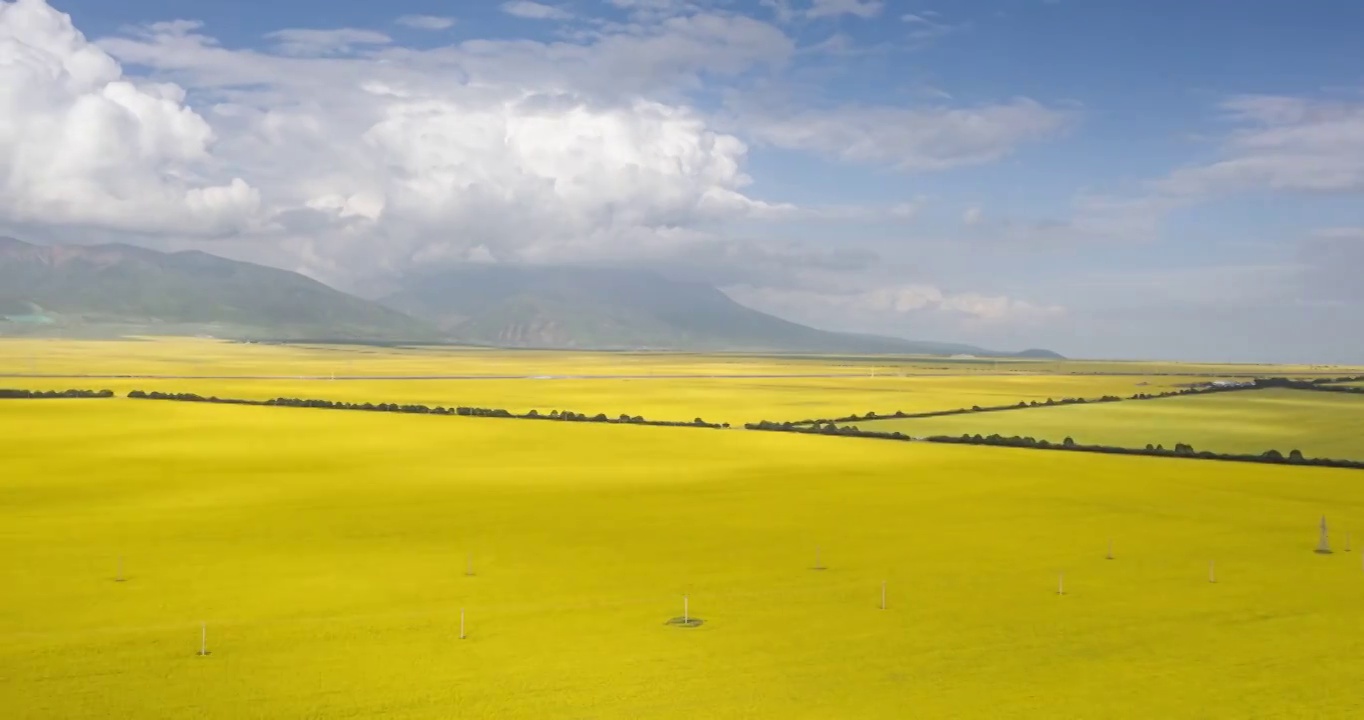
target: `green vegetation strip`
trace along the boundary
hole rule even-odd
[[[698,417],[691,422],[647,420],[642,417],[625,414],[612,418],[603,413],[591,416],[581,413],[555,410],[545,415],[533,410],[523,414],[515,414],[507,410],[471,407],[431,407],[419,404],[375,403],[355,403],[313,399],[279,398],[267,400],[254,400],[203,396],[192,393],[168,393],[133,390],[126,396],[133,399],[174,401],[256,406],[274,406],[341,410],[482,417],[571,422],[587,422],[676,427],[697,427],[715,429],[729,428],[729,423],[709,423]]]
[[[71,389],[59,391],[49,390],[43,391],[19,389],[8,389],[0,388],[0,399],[44,399],[67,398],[111,398],[115,394],[110,390],[99,390],[101,391],[78,389]]]
[[[1171,450],[1159,445],[1148,445],[1144,448],[1136,448],[1078,444],[1070,437],[1059,443],[1029,437],[992,435],[932,436],[921,438],[913,438],[900,432],[865,431],[853,426],[839,426],[833,423],[812,426],[764,421],[744,425],[749,430],[796,433],[844,437],[857,437],[904,441],[922,441],[926,442],[1111,454],[1226,461],[1358,469],[1364,469],[1364,461],[1305,457],[1297,449],[1286,455],[1274,449],[1260,454],[1234,454],[1197,451],[1190,445],[1179,443]]]
[[[917,419],[977,413],[994,412],[1063,405],[1093,404],[1114,402],[1148,400],[1270,388],[1280,388],[1353,394],[1364,394],[1364,388],[1338,384],[1364,381],[1364,376],[1334,378],[1318,378],[1311,380],[1295,380],[1283,377],[1255,378],[1243,382],[1226,384],[1211,383],[1207,385],[1157,393],[1137,393],[1126,398],[1111,395],[1090,399],[1076,397],[1027,402],[1023,401],[1009,405],[963,408],[913,413],[896,412],[883,414],[869,412],[860,416],[856,414],[835,418],[798,420],[782,424],[799,425],[812,425],[898,419]]]

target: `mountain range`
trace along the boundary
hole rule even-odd
[[[106,336],[124,334],[191,334],[240,339],[441,342],[507,347],[926,354],[1060,358],[1045,349],[1006,354],[967,345],[825,331],[798,324],[741,305],[711,285],[673,280],[649,271],[589,267],[463,264],[405,278],[399,291],[375,301],[352,296],[297,273],[193,251],[166,253],[128,245],[36,245],[0,236],[0,335]]]

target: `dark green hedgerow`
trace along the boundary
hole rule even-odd
[[[59,391],[49,390],[41,391],[18,389],[6,389],[0,388],[0,399],[42,399],[65,398],[111,398],[115,394],[110,390],[98,390],[71,389]]]
[[[558,410],[545,414],[532,410],[524,414],[516,414],[504,409],[468,407],[432,407],[420,404],[378,403],[356,403],[315,399],[281,398],[258,400],[223,398],[187,393],[167,393],[135,390],[128,393],[128,398],[139,399],[260,406],[275,406],[377,412],[465,416],[567,422],[580,422],[679,427],[701,427],[715,429],[729,428],[728,423],[709,423],[698,417],[691,422],[646,420],[642,416],[623,414],[613,418],[602,413],[594,415]]]
[[[1021,401],[1015,404],[994,406],[980,406],[914,413],[901,412],[885,413],[869,412],[863,415],[856,414],[835,418],[792,421],[792,425],[814,425],[818,424],[860,422],[877,420],[929,418],[974,413],[1006,411],[1040,407],[1148,400],[1186,396],[1271,388],[1280,388],[1358,394],[1364,394],[1364,388],[1340,386],[1336,384],[1363,381],[1364,376],[1358,377],[1320,378],[1309,380],[1296,380],[1280,377],[1258,378],[1226,385],[1209,385],[1155,393],[1137,393],[1127,397],[1108,395],[1098,398],[1072,398],[1048,399],[1044,401]]]
[[[992,435],[933,436],[921,438],[913,438],[900,432],[865,431],[851,425],[839,426],[831,422],[807,425],[785,422],[762,421],[744,425],[749,430],[852,437],[861,437],[905,441],[917,440],[927,442],[1112,454],[1293,465],[1358,469],[1364,469],[1364,461],[1304,457],[1300,451],[1295,449],[1286,454],[1276,450],[1270,450],[1258,455],[1250,454],[1226,454],[1195,450],[1191,445],[1180,443],[1170,450],[1158,445],[1148,445],[1143,448],[1129,448],[1079,444],[1069,437],[1058,443],[1028,437]]]

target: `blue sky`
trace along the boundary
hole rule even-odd
[[[347,289],[381,287],[415,268],[457,260],[640,264],[710,279],[742,302],[817,326],[1011,347],[1041,345],[1079,356],[1364,362],[1364,297],[1350,273],[1364,257],[1364,3],[1100,2],[1093,0],[976,0],[936,3],[859,0],[580,0],[560,3],[201,0],[23,0],[29,22],[8,10],[11,40],[58,68],[81,47],[32,17],[61,17],[133,84],[172,83],[186,92],[174,110],[193,113],[204,127],[159,121],[142,110],[100,132],[165,140],[165,148],[125,158],[141,188],[213,201],[135,209],[118,205],[128,190],[70,181],[100,195],[60,205],[20,197],[0,206],[0,225],[52,240],[112,238],[165,247],[193,246],[300,270]],[[37,75],[23,84],[35,117],[66,117],[109,76],[62,97],[41,91]],[[648,177],[626,182],[632,167],[650,167]]]

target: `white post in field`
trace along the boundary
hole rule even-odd
[[[124,582],[124,563],[123,556],[119,555],[118,560],[115,582]]]
[[[1059,574],[1058,581],[1058,586],[1057,595],[1064,595],[1064,572]]]
[[[1106,559],[1110,560],[1114,559],[1113,550],[1113,543],[1112,539],[1109,539],[1108,544]]]
[[[1209,583],[1216,583],[1215,561],[1210,561],[1209,566]]]
[[[461,607],[460,620],[460,632],[459,639],[463,640],[466,638],[465,627],[465,609]]]
[[[688,595],[684,594],[684,606],[683,621],[683,625],[689,624],[689,599]]]
[[[880,609],[885,611],[886,607],[886,591],[887,583],[884,579],[881,585],[881,596]]]
[[[203,656],[208,655],[206,644],[206,622],[201,622],[201,648],[198,655]]]

